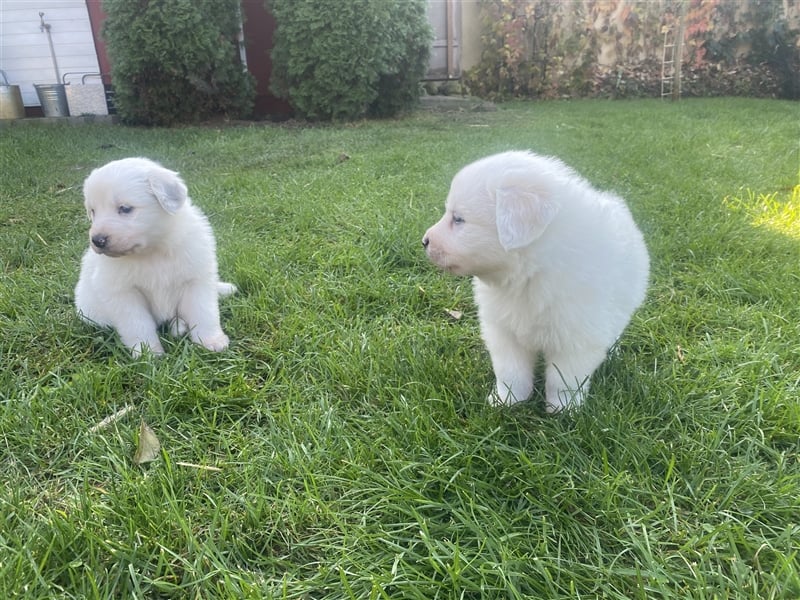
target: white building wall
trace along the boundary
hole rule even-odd
[[[482,53],[480,4],[478,0],[427,0],[428,19],[434,31],[434,36],[428,73],[425,78],[435,80],[458,78],[466,71],[478,64]],[[451,39],[449,43],[452,49],[448,71],[448,35]]]
[[[28,106],[36,106],[40,104],[33,85],[58,83],[46,32],[42,32],[40,12],[44,13],[44,21],[49,24],[60,78],[67,73],[99,73],[99,66],[93,40],[90,22],[85,0],[0,0],[0,67],[6,74],[11,85],[20,85],[24,104]],[[80,76],[71,76],[68,81],[80,82]]]
[[[480,3],[474,0],[462,1],[462,46],[461,63],[462,71],[466,72],[479,63],[481,58],[482,48],[481,36],[482,30],[480,11]]]

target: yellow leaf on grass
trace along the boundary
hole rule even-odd
[[[133,460],[134,464],[140,465],[146,463],[156,460],[159,456],[161,447],[160,442],[151,428],[142,420],[140,426],[138,444],[137,449],[134,455]]]

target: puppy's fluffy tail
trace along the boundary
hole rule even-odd
[[[225,297],[233,294],[238,290],[234,284],[225,282],[218,282],[217,288],[219,297]]]

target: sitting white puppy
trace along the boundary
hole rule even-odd
[[[85,321],[114,328],[135,357],[140,355],[145,347],[157,355],[164,352],[157,330],[160,325],[168,323],[174,336],[188,332],[193,341],[213,351],[225,350],[230,341],[220,326],[218,298],[235,292],[235,286],[219,281],[214,237],[207,218],[189,199],[186,186],[178,174],[144,158],[129,158],[111,162],[93,171],[84,182],[85,207],[92,224],[89,233],[90,247],[83,256],[80,276],[75,291],[76,308]]]
[[[557,159],[514,150],[487,157],[465,167],[453,178],[442,219],[427,231],[422,241],[428,256],[439,267],[457,275],[474,275],[474,292],[483,337],[493,364],[497,384],[489,400],[510,405],[528,398],[532,392],[535,363],[542,354],[546,365],[545,398],[548,412],[555,412],[571,404],[579,405],[588,388],[590,376],[602,362],[645,296],[649,277],[649,257],[643,238],[622,198],[593,189],[589,183]]]

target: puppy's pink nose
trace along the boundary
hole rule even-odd
[[[98,248],[102,249],[107,245],[108,241],[108,236],[102,235],[95,235],[97,236],[92,236],[91,240],[93,245]]]

